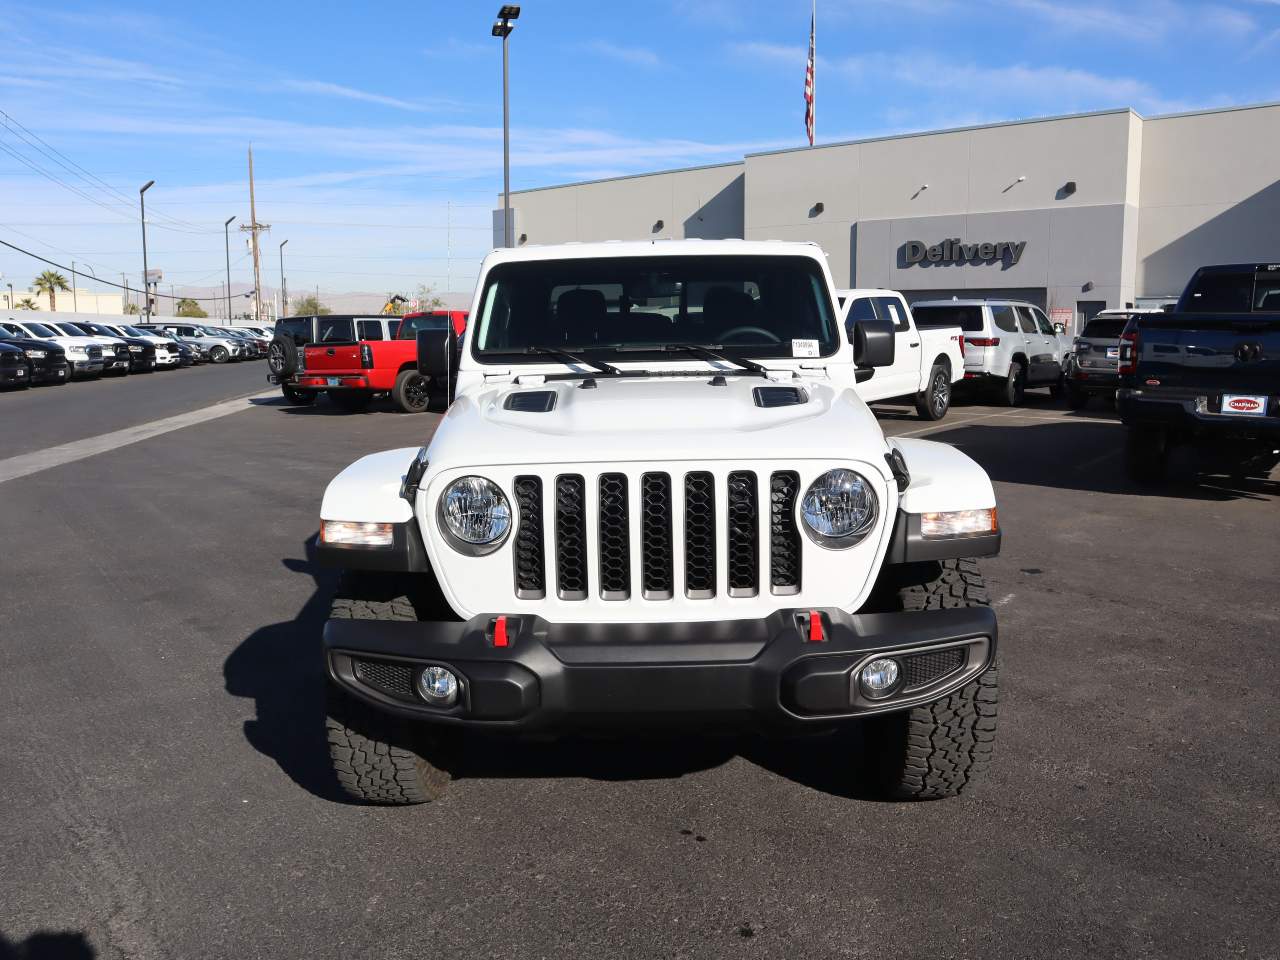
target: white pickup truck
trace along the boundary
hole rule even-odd
[[[348,794],[371,803],[418,804],[442,794],[468,730],[510,736],[664,728],[695,735],[712,728],[808,734],[861,725],[862,739],[826,738],[833,775],[897,798],[930,799],[961,793],[979,777],[992,752],[996,725],[996,621],[976,558],[998,552],[1001,538],[992,483],[977,463],[951,446],[914,438],[888,439],[854,388],[857,370],[890,368],[895,346],[891,322],[876,317],[853,324],[851,339],[840,320],[824,253],[811,243],[685,240],[528,247],[492,252],[482,265],[466,332],[419,332],[418,369],[454,387],[454,398],[428,443],[363,456],[333,479],[322,498],[316,561],[343,570],[322,639],[328,681],[327,735],[334,772]]]
[[[913,397],[918,415],[924,420],[940,420],[947,414],[952,396],[952,384],[964,379],[964,337],[960,326],[918,329],[903,296],[896,291],[879,289],[843,289],[835,291],[846,328],[859,321],[876,318],[892,322],[896,344],[894,362],[889,367],[864,372],[858,377],[857,393],[866,402],[903,397]]]

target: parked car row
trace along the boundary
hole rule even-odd
[[[38,320],[10,315],[0,318],[0,387],[11,388],[95,378],[107,375],[117,376],[210,363],[266,358],[272,333],[269,328],[225,328],[192,323],[115,323],[42,317]]]

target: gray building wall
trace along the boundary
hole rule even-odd
[[[739,163],[556,187],[513,194],[518,229],[532,243],[661,237],[725,237],[817,241],[826,252],[837,284],[899,288],[913,300],[942,294],[1019,295],[1053,307],[1120,306],[1139,297],[1178,293],[1196,266],[1216,262],[1280,259],[1280,104],[1145,119],[1127,109],[754,154]],[[1026,241],[1020,261],[906,264],[901,253],[908,239],[935,245],[948,238],[968,243]]]

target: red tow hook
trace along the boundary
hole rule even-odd
[[[812,609],[809,614],[808,631],[808,642],[824,642],[825,639],[821,617],[818,611]]]
[[[493,637],[493,643],[494,647],[505,648],[509,646],[509,639],[507,629],[507,619],[506,615],[499,615],[494,622]]]

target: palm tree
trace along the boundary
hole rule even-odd
[[[56,312],[56,291],[69,291],[69,287],[65,276],[53,270],[46,270],[34,279],[33,286],[38,292],[47,293],[49,297],[51,312]]]
[[[16,308],[22,310],[29,310],[38,311],[40,306],[29,296],[18,301]]]

